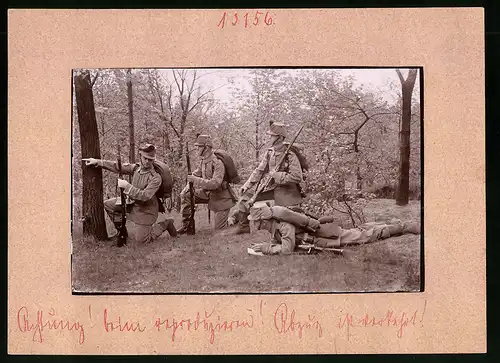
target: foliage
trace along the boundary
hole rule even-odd
[[[298,139],[311,166],[304,188],[308,195],[304,203],[311,211],[320,214],[335,214],[353,224],[363,222],[363,206],[383,190],[391,190],[396,187],[398,178],[399,152],[398,147],[401,112],[401,86],[394,82],[392,92],[381,92],[356,85],[355,79],[333,69],[248,69],[244,70],[224,69],[132,69],[135,134],[136,146],[149,141],[157,146],[158,156],[170,165],[175,181],[173,195],[178,194],[185,184],[185,142],[193,142],[197,133],[211,134],[216,148],[226,149],[233,157],[242,179],[247,178],[253,170],[267,145],[266,131],[269,121],[282,122],[288,124],[290,137],[305,122],[306,126]],[[122,158],[126,161],[128,153],[128,136],[127,77],[125,69],[96,69],[91,71],[102,158],[115,160],[118,142],[122,145]],[[420,190],[420,105],[415,97],[412,104],[410,171],[410,184],[416,192]],[[75,194],[81,191],[80,141],[77,135],[76,109],[74,108],[73,151],[74,161],[73,176]],[[116,196],[116,176],[104,171],[104,198]],[[197,157],[193,151],[193,166],[197,164]],[[172,200],[177,208],[179,200]]]

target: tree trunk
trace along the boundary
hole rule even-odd
[[[135,163],[135,135],[134,128],[133,105],[132,84],[131,73],[131,69],[127,69],[127,85],[128,105],[129,127],[129,163]]]
[[[171,146],[170,136],[168,132],[168,129],[166,128],[163,134],[164,136],[164,148],[165,158],[166,162],[168,159],[169,164],[172,165],[174,164],[174,155],[171,149],[172,149]]]
[[[78,120],[80,133],[82,158],[101,158],[98,131],[91,84],[90,73],[87,71],[76,74],[74,78]],[[102,170],[100,168],[83,166],[82,174],[83,184],[83,204],[82,208],[83,226],[83,235],[92,236],[99,240],[103,240],[108,239],[104,215]]]
[[[407,79],[405,81],[398,69],[396,70],[401,81],[402,85],[402,112],[400,136],[399,144],[400,148],[399,180],[396,198],[396,205],[407,205],[409,198],[409,188],[410,144],[410,132],[411,110],[411,102],[414,85],[416,80],[417,70],[413,69],[409,71]]]
[[[178,141],[178,150],[177,159],[179,163],[180,161],[180,165],[182,165],[182,161],[184,156],[184,142],[185,138],[184,135],[185,127],[187,120],[187,114],[183,113],[182,117],[181,115],[181,120],[179,136]]]
[[[353,143],[355,155],[356,171],[356,189],[361,190],[362,188],[362,179],[360,165],[359,147],[358,142],[358,136],[359,130],[354,133],[354,145]]]
[[[259,136],[259,124],[258,120],[256,120],[255,125],[255,160],[257,164],[259,161],[259,141],[260,143]]]
[[[162,144],[163,148],[162,146],[163,152],[163,159],[166,160],[167,156],[166,138],[166,134],[164,131],[162,134],[162,139],[163,143]]]

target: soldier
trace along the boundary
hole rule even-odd
[[[158,217],[159,209],[159,200],[155,193],[157,192],[162,182],[161,175],[154,170],[153,163],[155,159],[156,149],[153,144],[147,144],[139,148],[140,158],[140,164],[132,164],[124,163],[122,166],[122,173],[132,175],[132,183],[122,179],[118,179],[118,188],[124,188],[124,192],[132,202],[131,204],[127,203],[127,211],[130,220],[136,224],[135,233],[135,240],[140,243],[148,243],[160,236],[164,231],[168,231],[171,236],[176,237],[177,233],[173,223],[173,219],[167,219],[155,224]],[[120,198],[112,198],[104,201],[104,208],[117,229],[121,226],[121,207]],[[113,172],[119,173],[117,162],[91,158],[83,159],[88,166],[98,166]]]
[[[318,247],[335,248],[367,243],[407,233],[420,234],[420,224],[413,222],[402,222],[398,219],[387,222],[371,222],[363,224],[358,228],[344,229],[334,222],[333,217],[323,217],[317,220],[302,213],[295,212],[285,207],[265,205],[251,208],[249,220],[255,221],[257,229],[268,230],[271,234],[271,242],[254,244],[251,248],[256,252],[261,252],[265,254],[280,254],[287,255],[292,253],[295,249],[297,242],[302,243],[313,244]]]
[[[203,204],[207,203],[210,210],[215,212],[215,230],[219,230],[227,227],[229,211],[235,204],[236,198],[229,184],[224,178],[226,172],[224,163],[215,156],[213,150],[213,144],[210,135],[198,135],[195,145],[198,149],[198,154],[201,158],[199,167],[193,173],[187,177],[187,184],[181,193],[181,203],[182,227],[177,230],[178,234],[183,234],[187,232],[191,210],[189,187],[189,182],[192,182],[195,190],[195,204]]]
[[[261,161],[240,190],[241,196],[237,204],[237,216],[238,224],[237,228],[233,233],[237,234],[250,233],[250,228],[248,219],[249,213],[247,205],[247,201],[251,198],[258,186],[253,189],[251,188],[262,181],[267,173],[273,179],[268,188],[260,193],[255,201],[274,200],[277,206],[299,207],[302,202],[302,197],[300,185],[303,180],[302,170],[298,158],[293,152],[289,152],[287,156],[277,172],[274,171],[276,166],[286,149],[284,142],[286,135],[285,125],[281,123],[272,123],[266,133],[269,135],[270,147]]]

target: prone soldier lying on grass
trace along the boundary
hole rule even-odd
[[[415,222],[402,222],[398,220],[392,220],[388,222],[371,222],[363,224],[357,228],[343,229],[334,221],[333,217],[324,217],[317,219],[308,216],[302,212],[298,212],[282,206],[272,206],[265,205],[251,207],[248,219],[255,222],[258,229],[268,230],[271,234],[271,242],[253,244],[248,253],[261,253],[267,255],[279,254],[286,255],[293,253],[298,245],[306,244],[312,246],[329,249],[336,249],[347,246],[363,244],[407,233],[420,234],[420,224]]]

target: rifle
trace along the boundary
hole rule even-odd
[[[189,222],[187,227],[187,231],[186,231],[188,235],[194,235],[195,233],[195,222],[194,218],[195,210],[195,204],[194,187],[192,182],[189,182],[190,203],[191,207],[191,214],[189,218]],[[191,175],[191,167],[189,153],[188,142],[186,142],[186,158],[188,175]]]
[[[118,237],[117,246],[120,247],[126,245],[127,241],[126,218],[126,202],[125,198],[124,189],[120,187],[121,209],[122,207],[121,216],[121,220],[120,227],[118,231]],[[119,174],[119,178],[122,179],[122,169],[120,144],[118,144],[118,154],[117,163]]]
[[[258,185],[256,191],[253,196],[249,199],[247,203],[248,207],[253,206],[259,194],[263,192],[266,188],[267,189],[272,179],[270,176],[271,173],[269,173],[264,182]],[[304,127],[306,123],[304,122],[300,128],[297,132],[285,151],[279,160],[274,169],[275,172],[278,172],[287,156],[291,148]]]

